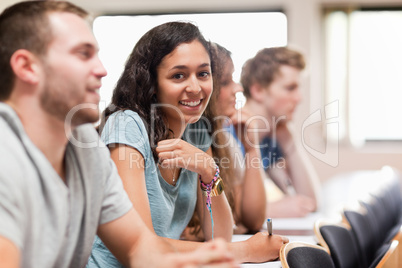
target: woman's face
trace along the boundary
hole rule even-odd
[[[268,87],[266,91],[265,106],[269,114],[277,118],[281,116],[285,116],[286,121],[292,120],[294,111],[301,100],[300,87],[300,70],[294,67],[284,65],[280,67],[279,72],[276,76],[273,81]]]
[[[169,121],[174,120],[182,120],[183,123],[193,123],[199,120],[209,101],[212,91],[212,81],[210,57],[203,45],[199,41],[195,40],[190,43],[183,43],[178,46],[169,54],[165,56],[157,68],[157,75],[158,89],[157,96],[159,105]]]
[[[223,73],[220,82],[220,87],[221,85],[220,92],[218,98],[218,102],[217,109],[218,115],[222,115],[225,116],[230,117],[235,114],[236,110],[235,108],[236,100],[236,93],[243,91],[242,87],[237,83],[234,82],[232,76],[234,71],[234,67],[232,59],[228,58],[226,63],[224,67]]]

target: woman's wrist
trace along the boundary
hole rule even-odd
[[[204,190],[208,188],[208,187],[212,187],[216,181],[217,181],[220,176],[220,172],[219,167],[215,164],[213,171],[213,174],[212,179],[209,179],[205,180],[202,175],[199,175],[199,179],[201,184],[201,189]]]
[[[250,259],[250,255],[249,250],[250,252],[250,247],[248,241],[249,240],[247,240],[243,241],[233,242],[228,244],[229,248],[229,249],[235,257],[237,261],[242,263],[244,262],[248,262]]]
[[[212,183],[211,182],[214,178],[216,172],[217,166],[215,162],[211,156],[205,163],[207,163],[205,168],[204,173],[200,174],[202,173],[199,174],[201,178],[200,181],[206,184]]]

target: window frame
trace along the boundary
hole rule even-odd
[[[402,135],[400,139],[371,139],[353,140],[350,128],[350,103],[349,99],[350,89],[350,38],[350,17],[353,11],[398,11],[402,12],[402,6],[365,6],[347,5],[345,6],[324,6],[322,10],[323,32],[323,50],[324,54],[323,67],[324,97],[325,103],[332,103],[335,99],[329,99],[332,93],[328,86],[329,69],[328,56],[328,37],[326,31],[328,29],[327,20],[328,16],[336,12],[343,12],[346,16],[347,28],[345,32],[346,38],[346,44],[345,44],[347,51],[345,56],[346,60],[344,67],[345,71],[345,84],[343,90],[343,96],[337,99],[340,102],[344,102],[344,106],[340,108],[339,113],[340,119],[339,121],[340,133],[332,134],[329,135],[329,141],[335,141],[332,139],[337,138],[340,145],[341,144],[351,146],[355,148],[361,148],[365,149],[369,152],[380,150],[390,151],[396,148],[401,149],[402,147]]]

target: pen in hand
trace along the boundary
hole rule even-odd
[[[267,220],[267,224],[268,234],[271,235],[272,235],[272,218],[268,218]]]

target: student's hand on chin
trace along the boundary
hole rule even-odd
[[[237,135],[244,147],[246,152],[252,149],[258,148],[258,126],[257,121],[259,117],[253,118],[249,112],[243,109],[237,111],[237,113],[233,114],[230,119],[235,129]]]
[[[156,150],[162,166],[167,167],[177,167],[186,169],[197,173],[202,175],[208,172],[212,174],[215,169],[215,163],[213,158],[206,153],[200,149],[181,139],[168,139],[159,142],[157,146]]]
[[[282,147],[283,150],[286,150],[287,147],[291,147],[295,142],[294,135],[294,128],[292,122],[285,121],[281,121],[276,127],[276,138],[279,143]]]

